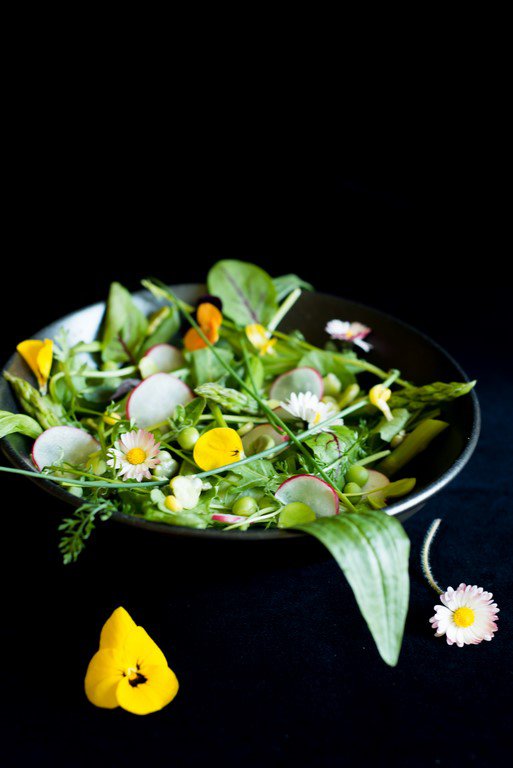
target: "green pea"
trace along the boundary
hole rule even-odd
[[[357,483],[353,482],[348,482],[344,487],[344,494],[350,495],[355,494],[360,494],[361,492],[361,488]]]
[[[253,497],[249,496],[245,496],[237,500],[234,504],[232,508],[233,514],[242,516],[247,517],[255,513],[258,509],[258,505],[256,501]]]
[[[178,438],[178,442],[181,447],[185,450],[192,450],[200,436],[198,430],[193,427],[189,427],[180,432]]]
[[[365,467],[357,465],[352,465],[349,469],[346,476],[346,483],[356,483],[358,486],[363,487],[367,481],[369,477],[368,471]]]
[[[280,513],[278,521],[278,528],[287,528],[296,525],[311,522],[315,520],[315,513],[309,506],[301,502],[293,502],[283,507]]]
[[[329,373],[323,378],[324,388],[324,395],[333,396],[339,394],[341,391],[342,386],[339,378],[333,373]]]

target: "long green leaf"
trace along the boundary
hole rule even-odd
[[[313,522],[297,526],[301,530],[315,537],[327,547],[343,571],[353,591],[361,612],[366,621],[381,656],[388,665],[395,666],[399,656],[408,606],[409,590],[408,563],[410,544],[402,526],[396,519],[378,511],[370,511],[354,514],[341,514],[335,517],[320,518]]]
[[[213,266],[208,275],[208,289],[210,293],[221,298],[223,305],[223,313],[239,325],[243,326],[256,323],[267,325],[277,310],[276,289],[270,276],[262,269],[250,263],[236,260],[223,260],[218,262]]]
[[[5,411],[0,411],[0,438],[15,433],[19,433],[35,439],[43,432],[42,428],[34,419],[27,415],[10,413]]]

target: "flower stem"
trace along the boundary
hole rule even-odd
[[[278,309],[274,316],[267,325],[267,329],[272,332],[279,324],[284,317],[301,295],[301,289],[296,288],[289,294]]]
[[[421,566],[425,577],[429,584],[438,595],[443,594],[443,592],[433,575],[429,559],[430,552],[430,548],[440,525],[442,521],[438,518],[432,522],[426,534],[421,551]]]

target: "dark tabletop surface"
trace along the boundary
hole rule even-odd
[[[249,170],[234,171],[218,190],[221,161],[213,170],[198,168],[158,206],[157,195],[123,177],[115,189],[123,196],[113,208],[108,177],[93,199],[80,196],[81,207],[72,203],[74,183],[60,191],[58,213],[33,209],[31,244],[44,240],[44,255],[26,276],[19,308],[3,326],[2,355],[6,360],[16,343],[64,313],[104,298],[110,280],[116,278],[135,290],[138,279],[152,272],[173,283],[200,280],[211,262],[227,256],[257,261],[274,274],[296,272],[319,288],[373,305],[410,322],[442,344],[477,383],[483,418],[482,435],[474,456],[459,477],[405,525],[411,540],[411,600],[399,666],[391,670],[381,661],[340,570],[316,543],[191,543],[114,524],[104,524],[75,565],[63,567],[57,551],[57,523],[69,509],[26,480],[2,475],[2,536],[2,751],[15,766],[157,765],[200,766],[212,761],[227,766],[371,766],[504,765],[511,726],[513,580],[511,495],[513,429],[510,322],[505,326],[500,312],[508,298],[493,253],[482,250],[480,266],[471,268],[466,255],[479,234],[475,228],[477,207],[468,188],[441,192],[442,208],[431,205],[437,186],[423,187],[405,161],[398,176],[391,163],[369,177],[349,169],[306,177],[277,171],[271,179],[256,160]],[[144,718],[93,708],[83,694],[83,677],[105,619],[122,604],[162,647],[180,682],[180,692],[170,707]],[[431,559],[441,585],[476,584],[493,592],[501,610],[498,633],[492,642],[460,649],[434,637],[429,622],[437,598],[424,581],[419,566],[419,549],[427,527],[436,516],[444,519]],[[29,224],[25,224],[4,284],[18,284]],[[93,179],[85,158],[80,172],[90,183]]]

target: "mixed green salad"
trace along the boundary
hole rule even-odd
[[[5,372],[23,413],[0,412],[0,437],[17,432],[34,440],[32,451],[34,471],[0,469],[52,479],[81,500],[75,514],[61,523],[61,549],[66,563],[77,559],[96,523],[118,512],[173,526],[243,532],[257,528],[298,529],[316,537],[329,548],[345,573],[383,658],[391,665],[397,663],[408,602],[408,539],[400,523],[386,512],[390,503],[414,490],[416,479],[408,475],[408,463],[428,446],[449,425],[443,417],[443,404],[470,391],[475,382],[416,384],[402,379],[399,369],[384,371],[367,361],[372,331],[354,318],[334,318],[317,332],[326,334],[323,347],[312,345],[299,328],[291,333],[280,332],[280,323],[311,286],[293,274],[273,279],[255,264],[227,259],[213,265],[207,277],[208,292],[192,307],[157,279],[142,282],[158,301],[159,308],[147,318],[122,284],[112,283],[99,339],[71,345],[64,330],[54,339],[21,341],[17,349],[36,377],[33,383]]]

